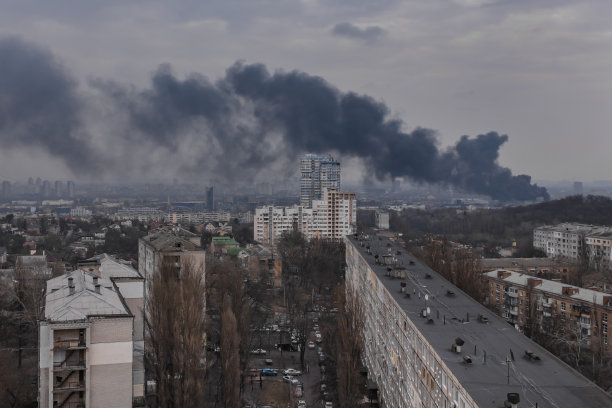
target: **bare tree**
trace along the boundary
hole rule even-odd
[[[239,352],[239,339],[236,316],[233,313],[230,295],[225,295],[223,302],[223,311],[221,319],[221,346],[222,388],[224,408],[237,408],[240,404],[239,392],[240,382],[240,372],[238,350]]]
[[[470,249],[457,249],[454,254],[453,283],[455,284],[473,298],[482,303],[486,293],[487,286],[480,273],[481,267],[481,259],[479,255],[475,253]]]
[[[357,294],[350,285],[342,286],[337,289],[336,296],[339,310],[337,320],[338,329],[336,338],[338,395],[340,407],[345,408],[355,407],[357,403],[359,383],[359,378],[358,368],[361,361],[361,357],[363,349],[363,334],[365,318],[363,304]]]
[[[203,272],[191,260],[186,260],[182,265],[167,261],[162,264],[159,274],[153,276],[148,284],[149,297],[146,306],[146,330],[147,340],[146,361],[147,367],[157,384],[157,405],[162,408],[185,407],[189,408],[201,406],[203,394],[205,368],[203,362],[205,339],[205,289]]]

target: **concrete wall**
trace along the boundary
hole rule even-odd
[[[124,408],[132,406],[132,388],[131,384],[132,376],[132,363],[125,363],[123,364],[106,364],[94,365],[90,367],[91,374],[89,408]]]

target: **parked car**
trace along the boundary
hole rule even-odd
[[[306,404],[305,400],[298,400],[298,403],[297,408],[306,408]]]
[[[259,348],[260,349],[255,349],[251,350],[251,354],[262,355],[268,354],[267,353],[267,351],[263,349]]]
[[[264,368],[263,368],[261,372],[261,375],[264,376],[277,376],[278,373],[276,369]]]
[[[296,397],[298,397],[298,398],[303,396],[303,387],[300,383],[299,385],[297,385],[295,393]],[[298,401],[298,405],[299,407],[299,403]],[[305,407],[305,403],[304,401],[304,405]]]
[[[313,341],[309,341],[308,344],[308,348],[310,349],[314,349],[315,347],[315,345]]]
[[[288,375],[286,375],[282,377],[283,381],[286,382],[291,383],[291,382],[293,379],[293,377]]]
[[[333,408],[333,403],[329,401],[326,401],[325,404],[325,408]]]
[[[284,376],[285,375],[294,376],[298,376],[302,374],[302,372],[298,370],[296,370],[292,368],[288,368],[283,371]]]

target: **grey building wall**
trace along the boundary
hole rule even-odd
[[[96,365],[91,367],[90,380],[90,408],[124,408],[132,406],[132,388],[131,384],[132,376],[132,363],[125,363],[123,364],[114,364]]]

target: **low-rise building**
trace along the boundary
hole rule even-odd
[[[492,307],[505,319],[521,331],[537,328],[548,332],[561,327],[572,332],[586,346],[596,342],[608,351],[612,351],[612,347],[608,339],[608,316],[612,317],[612,295],[551,280],[541,279],[522,273],[500,269],[484,273],[488,286],[488,294],[487,303]]]
[[[143,376],[136,373],[142,371],[142,366],[135,361],[135,344],[142,331],[134,323],[139,320],[142,325],[142,318],[135,317],[140,313],[135,305],[133,312],[127,302],[133,294],[134,285],[107,276],[115,274],[103,271],[101,266],[98,271],[79,269],[47,281],[44,305],[44,317],[39,323],[39,406],[52,408],[73,407],[128,407],[143,396]],[[134,286],[142,288],[142,280]],[[121,294],[123,284],[126,295]]]
[[[534,230],[533,241],[533,247],[543,251],[551,258],[564,259],[576,261],[587,258],[589,259],[589,264],[597,269],[608,268],[612,263],[612,227],[591,225],[574,223],[563,223],[556,225],[550,225],[539,227]]]

